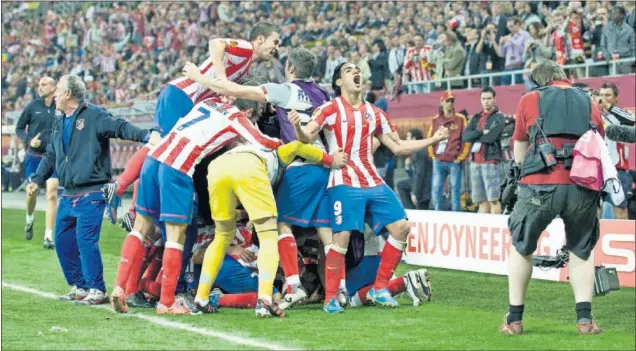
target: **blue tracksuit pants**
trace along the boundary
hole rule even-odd
[[[63,195],[59,202],[58,210],[55,227],[55,246],[59,261],[65,277],[68,284],[84,289],[95,289],[106,292],[103,276],[103,267],[99,244],[101,229],[105,206],[105,201],[101,191],[94,191],[72,196]]]

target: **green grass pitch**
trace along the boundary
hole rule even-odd
[[[343,315],[327,316],[318,305],[301,307],[289,311],[287,319],[258,320],[252,310],[221,309],[216,315],[159,317],[164,320],[175,321],[245,340],[254,340],[290,348],[315,349],[432,349],[436,350],[461,349],[484,349],[598,350],[635,350],[635,290],[624,288],[607,296],[593,299],[593,314],[599,325],[607,330],[602,335],[583,337],[576,332],[573,296],[569,284],[538,281],[531,281],[524,317],[525,336],[517,337],[501,337],[496,332],[507,309],[507,277],[436,269],[431,269],[434,300],[419,307],[412,307],[405,298],[402,306],[394,310],[371,307],[348,309]],[[168,350],[215,349],[251,349],[259,347],[151,323],[143,319],[117,315],[105,309],[81,307],[4,287],[2,291],[2,348],[8,350],[79,350],[164,349]],[[30,243],[24,240],[24,211],[2,209],[2,282],[29,287],[50,293],[61,294],[68,291],[54,251],[46,251],[41,248],[44,215],[40,212],[36,214],[35,237]],[[105,268],[104,273],[109,290],[114,280],[121,244],[125,235],[124,231],[105,222],[100,243]],[[133,311],[150,316],[155,316],[152,310]],[[401,265],[398,273],[410,270],[411,266]],[[64,328],[67,332],[51,331],[54,326]]]

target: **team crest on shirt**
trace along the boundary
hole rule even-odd
[[[365,117],[364,115],[365,120],[369,121],[372,117],[370,113],[366,112],[368,113],[365,113]]]
[[[234,40],[230,40],[228,44],[231,47],[235,47],[239,45],[238,41]]]
[[[83,130],[84,126],[84,119],[80,119],[76,121],[76,129],[80,131]]]

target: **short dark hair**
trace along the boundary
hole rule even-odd
[[[618,97],[619,93],[618,88],[614,83],[608,82],[606,82],[601,85],[601,89],[610,89],[612,90],[615,97]]]
[[[246,111],[252,108],[252,117],[260,117],[262,113],[261,104],[257,101],[238,98],[232,103],[241,111]],[[241,80],[240,84],[246,86],[259,86],[268,83],[267,79],[260,77],[256,76],[252,76]]]
[[[520,17],[516,16],[515,16],[508,18],[507,22],[512,22],[516,25],[521,25],[523,23]]]
[[[620,14],[624,16],[626,15],[626,11],[624,7],[622,6],[616,6],[612,9],[618,10]]]
[[[496,98],[496,93],[494,89],[491,87],[486,87],[481,90],[480,95],[486,93],[491,93],[494,99],[495,96]]]
[[[274,24],[270,22],[257,22],[252,28],[249,35],[249,40],[252,41],[256,40],[261,35],[265,37],[265,38],[269,37],[273,33],[280,32],[279,27]]]
[[[302,79],[306,79],[311,77],[315,69],[316,63],[316,57],[312,52],[307,49],[303,48],[296,48],[290,53],[288,63],[295,67],[295,72],[296,78]]]
[[[341,71],[342,67],[348,63],[346,61],[339,64],[336,67],[333,74],[332,79],[332,87],[337,97],[341,95],[341,91],[340,87],[336,85],[337,80],[341,78]]]

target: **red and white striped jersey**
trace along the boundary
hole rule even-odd
[[[224,39],[226,43],[226,49],[223,59],[225,66],[225,72],[228,80],[238,83],[249,72],[249,68],[252,61],[253,51],[253,45],[248,41],[244,40]],[[173,80],[168,83],[182,90],[193,100],[194,104],[198,103],[206,99],[217,96],[216,93],[200,84],[186,77],[181,77]],[[212,59],[210,57],[198,66],[203,75],[214,78],[216,73],[213,67]]]
[[[258,255],[258,247],[252,243],[252,232],[248,230],[244,224],[237,223],[237,228],[231,244],[235,246],[240,246],[251,252],[256,256]],[[195,252],[203,246],[214,240],[215,234],[215,225],[207,225],[207,226],[198,228],[198,234],[196,239],[192,251]],[[255,260],[251,262],[246,262],[234,255],[230,255],[242,265],[249,268],[257,268]]]
[[[414,47],[407,50],[404,61],[404,71],[409,73],[411,82],[431,81],[431,64],[429,61],[429,53],[432,48],[427,45],[418,50],[418,49]]]
[[[256,145],[270,152],[282,144],[280,140],[269,137],[259,131],[239,109],[232,105],[226,104],[217,99],[209,99],[195,105],[189,114],[180,119],[170,133],[163,138],[157,145],[150,150],[149,155],[157,160],[190,176],[193,175],[195,166],[205,157],[219,150],[226,145],[240,137],[248,143]]]
[[[335,150],[342,149],[347,155],[349,160],[346,166],[340,169],[331,169],[328,187],[343,185],[359,188],[367,188],[384,184],[383,180],[379,175],[373,161],[372,146],[374,135],[380,135],[397,131],[383,111],[369,103],[365,102],[356,109],[340,96],[324,104],[314,111],[312,118],[324,132],[328,145],[328,150]]]

